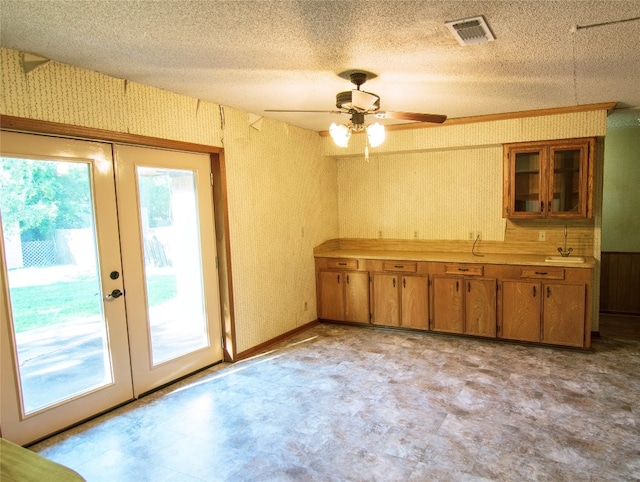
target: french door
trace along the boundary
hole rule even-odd
[[[126,275],[124,283],[131,350],[135,396],[222,359],[220,307],[216,260],[216,246],[210,176],[210,164],[208,155],[115,145],[118,205],[122,244],[122,257]]]
[[[34,135],[2,132],[0,170],[0,255],[1,372],[0,419],[1,436],[22,444],[37,440],[222,358],[215,247],[208,155],[180,153]]]

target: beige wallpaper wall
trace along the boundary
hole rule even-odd
[[[264,118],[260,131],[250,127],[244,112],[225,109],[226,124],[224,134],[230,217],[234,221],[230,227],[231,253],[233,261],[234,295],[238,348],[244,350],[317,318],[315,298],[315,282],[313,248],[325,240],[337,236],[335,181],[335,161],[321,156],[319,137],[316,133]]]
[[[218,105],[115,78],[52,61],[24,75],[21,65],[21,56],[19,52],[2,48],[0,52],[2,75],[2,92],[0,96],[0,110],[3,114],[75,125],[217,146],[221,146],[220,118]]]
[[[263,120],[260,131],[250,127],[248,114],[214,104],[54,62],[49,63],[25,75],[22,69],[20,52],[0,48],[1,81],[0,110],[2,114],[216,146],[225,148],[237,346],[238,351],[244,351],[308,322],[316,319],[313,247],[338,235],[335,160],[321,156],[318,134],[273,121]]]
[[[477,148],[431,151],[418,153],[396,154],[371,157],[368,162],[358,158],[340,159],[338,165],[339,237],[355,238],[428,239],[463,240],[469,238],[469,232],[480,233],[483,240],[504,240],[505,223],[501,216],[502,194],[500,181],[502,174],[501,145]]]
[[[602,226],[602,251],[640,252],[640,188],[640,127],[627,127],[625,128],[612,128],[608,131],[605,145],[603,217]]]

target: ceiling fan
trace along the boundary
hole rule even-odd
[[[380,97],[375,94],[361,90],[361,86],[369,79],[377,78],[377,75],[369,72],[357,70],[350,70],[337,74],[341,77],[347,79],[357,87],[349,91],[340,92],[336,96],[336,107],[340,110],[295,110],[273,109],[266,110],[266,112],[289,112],[347,114],[351,115],[350,122],[344,125],[331,124],[330,133],[337,145],[347,147],[351,132],[360,132],[366,129],[370,145],[376,147],[382,143],[385,136],[384,127],[378,123],[365,126],[365,115],[372,115],[377,118],[393,119],[433,123],[443,123],[448,117],[444,115],[408,112],[380,111]]]

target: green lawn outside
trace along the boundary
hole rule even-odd
[[[100,315],[101,303],[99,287],[96,280],[85,280],[79,279],[72,281],[57,282],[52,284],[18,287],[10,289],[10,296],[14,318],[15,332],[19,333],[46,326],[51,326],[56,324]],[[175,277],[171,275],[154,275],[148,277],[148,290],[150,294],[150,305],[154,306],[171,299],[176,295],[176,288]]]

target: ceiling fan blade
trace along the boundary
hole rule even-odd
[[[392,119],[405,120],[434,123],[443,123],[447,119],[447,115],[428,114],[405,112],[376,112],[376,117]]]
[[[359,90],[355,89],[352,92],[352,97],[351,102],[354,107],[366,111],[374,107],[374,106],[379,99],[379,97],[373,94]]]
[[[301,110],[281,109],[265,109],[264,112],[271,112],[294,113],[323,113],[340,114],[344,113],[343,111],[333,110]]]

